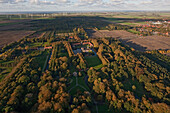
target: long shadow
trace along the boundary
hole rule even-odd
[[[144,47],[131,41],[128,41],[131,39],[118,39],[124,44],[126,44],[130,47],[134,48],[135,50],[142,51],[143,52],[147,50],[147,47]]]

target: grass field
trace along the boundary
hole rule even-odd
[[[85,90],[79,86],[77,86],[71,90],[69,94],[73,96],[73,95],[77,94],[77,90],[78,91],[84,92]]]
[[[127,31],[135,34],[139,34],[141,32],[137,31],[136,31],[132,29],[128,29]]]
[[[109,106],[106,104],[100,104],[96,105],[98,106],[98,113],[130,113],[124,110],[119,111],[119,110],[114,108],[113,106],[112,109],[109,109]],[[91,110],[92,110],[92,113],[96,113],[96,108],[94,105]]]
[[[16,22],[12,23],[0,23],[0,27],[10,25],[20,24],[22,22]]]
[[[86,73],[82,72],[82,76],[80,77],[78,77],[78,84],[84,87],[89,91],[90,89],[89,88],[85,83],[84,76],[85,78],[85,74]]]
[[[103,67],[105,65],[102,64],[100,64],[96,66],[93,68],[97,70]]]
[[[72,81],[67,88],[67,90],[68,90],[75,86],[76,84],[76,78],[73,76],[70,78]]]
[[[30,43],[26,45],[28,46],[31,47],[40,47],[42,44],[42,42],[38,42],[34,43]]]
[[[90,57],[85,57],[85,59],[87,62],[89,67],[94,67],[100,65],[101,63],[100,59],[96,56],[88,56]]]
[[[46,59],[49,54],[49,51],[45,50],[47,51],[43,51],[43,53],[41,55],[37,56],[35,60],[36,60],[37,63],[38,61],[39,68],[40,66],[42,70],[43,69]]]
[[[146,92],[144,88],[143,87],[142,83],[141,83],[136,80],[128,79],[123,82],[123,83],[125,90],[133,91],[132,86],[135,85],[136,89],[135,91],[134,89],[134,93],[137,97],[141,98],[145,93],[146,95]]]

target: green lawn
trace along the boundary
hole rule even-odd
[[[48,42],[44,42],[42,46],[46,46],[44,45],[48,46],[51,44]]]
[[[100,104],[96,105],[98,106],[98,112],[101,113],[130,113],[125,110],[119,111],[118,109],[114,109],[114,107],[111,108],[113,109],[109,109],[109,106],[106,104]],[[96,113],[96,106],[94,105],[91,110],[92,110],[92,113]]]
[[[77,90],[78,91],[84,92],[85,90],[79,86],[77,86],[71,90],[69,94],[73,96],[73,95],[77,94]]]
[[[136,96],[141,97],[145,94],[146,94],[146,92],[144,88],[142,83],[138,82],[138,80],[126,79],[128,80],[126,80],[123,82],[122,82],[124,86],[125,91],[126,90],[133,91]],[[132,90],[132,86],[135,85],[136,89],[135,91]]]
[[[103,67],[105,65],[102,64],[100,64],[96,66],[93,68],[97,70]]]
[[[141,32],[137,31],[136,31],[132,29],[128,29],[127,31],[135,34],[139,34]]]
[[[72,81],[67,88],[67,90],[68,90],[75,86],[76,84],[76,79],[73,75],[70,79],[72,79]]]
[[[61,57],[67,56],[68,57],[69,56],[68,53],[63,44],[59,44],[61,45],[58,45],[58,55],[56,56]]]
[[[84,80],[85,74],[86,73],[82,72],[82,76],[80,77],[78,77],[78,84],[82,86],[88,90],[90,90],[88,86],[86,85]]]
[[[87,60],[88,66],[89,67],[94,67],[100,65],[102,63],[98,57],[99,56],[87,56],[89,57],[85,57],[86,62]]]
[[[34,43],[31,43],[27,44],[27,46],[32,47],[38,47],[42,46],[42,42],[38,42]]]
[[[71,65],[70,64],[69,69],[71,74],[74,74],[72,73],[76,71],[76,70],[75,66]]]
[[[21,24],[23,22],[10,22],[8,23],[0,23],[0,26],[5,26],[10,25]]]
[[[39,68],[40,66],[42,70],[43,69],[47,56],[50,54],[48,50],[44,51],[43,51],[41,55],[37,56],[35,60],[36,60],[37,63],[38,61]]]

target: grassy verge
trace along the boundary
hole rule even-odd
[[[140,32],[138,31],[136,31],[132,29],[128,29],[127,31],[135,34],[140,34]]]

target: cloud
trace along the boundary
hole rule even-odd
[[[32,4],[38,4],[39,2],[39,0],[30,0],[29,2]]]
[[[65,3],[70,3],[70,1],[68,0],[30,0],[30,3],[36,5],[57,5]]]
[[[170,0],[0,0],[0,11],[7,10],[11,9],[9,10],[13,11],[13,9],[20,10],[18,9],[39,10],[96,10],[100,9],[109,10],[170,10],[169,8],[170,6]],[[7,8],[7,6],[9,6],[8,9]],[[49,5],[51,6],[48,6]]]
[[[18,3],[26,2],[26,0],[0,0],[0,3],[9,3],[13,4]]]

